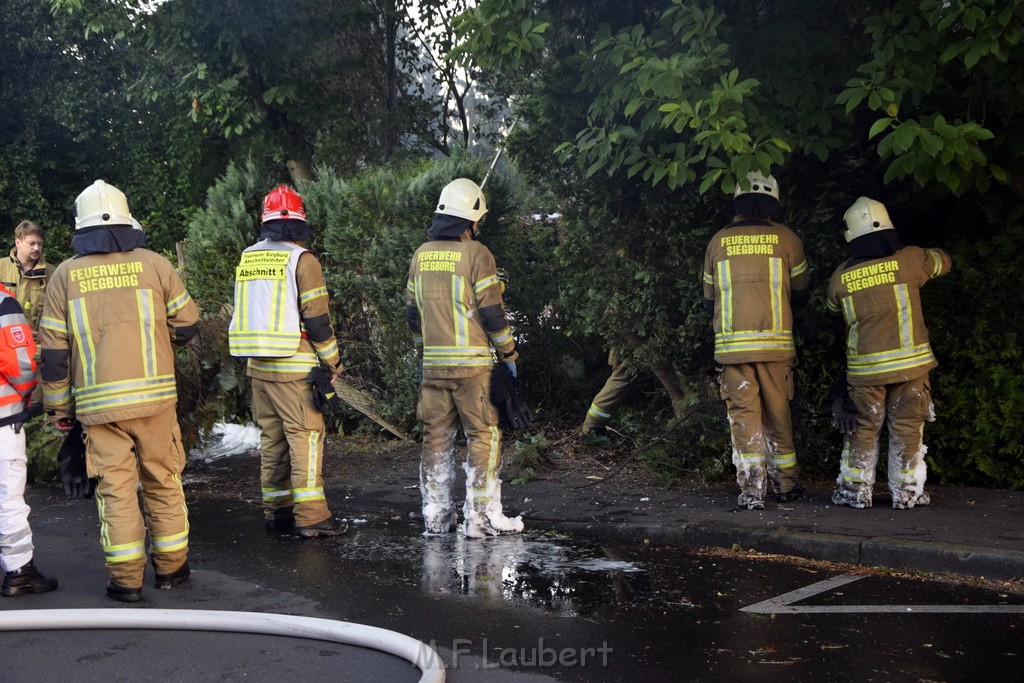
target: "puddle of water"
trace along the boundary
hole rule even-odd
[[[462,596],[485,597],[526,604],[575,615],[607,602],[616,592],[615,583],[627,577],[639,578],[647,574],[643,565],[614,557],[614,552],[562,538],[531,534],[480,539],[468,539],[460,534],[425,538],[403,529],[367,524],[331,550],[332,554],[345,562],[367,566],[384,562],[392,578],[397,574],[404,576],[404,583],[418,583],[426,593],[455,598]]]

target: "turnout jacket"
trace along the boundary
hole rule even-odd
[[[305,380],[313,368],[322,364],[334,375],[343,370],[338,347],[329,315],[329,299],[321,265],[313,254],[296,242],[265,239],[245,249],[236,270],[235,293],[235,308],[229,328],[229,345],[232,356],[248,357],[247,376],[257,379],[282,382]]]
[[[66,260],[56,268],[48,286],[40,326],[43,366],[41,374],[45,409],[59,418],[74,418],[87,426],[150,416],[176,405],[176,389],[172,345],[184,344],[195,335],[199,312],[173,266],[162,256],[142,247],[127,251],[85,254]]]
[[[504,308],[501,283],[497,275],[495,259],[486,246],[474,240],[464,239],[440,239],[424,242],[413,255],[407,283],[406,310],[408,323],[418,345],[422,344],[424,378],[467,378],[489,371],[494,363],[491,347],[495,349],[501,362],[514,361],[518,355]]]
[[[27,417],[27,402],[36,385],[35,371],[36,365],[35,360],[36,348],[31,329],[18,302],[12,293],[0,286],[0,426],[25,421]]]
[[[715,337],[715,358],[720,364],[735,364],[785,360],[795,356],[791,294],[806,291],[809,285],[809,274],[802,243],[798,236],[786,226],[766,219],[739,217],[736,221],[716,233],[707,247],[703,275],[704,298],[714,302],[713,326]]]
[[[23,309],[23,313],[34,333],[38,331],[39,320],[41,315],[45,296],[46,284],[53,271],[53,267],[46,263],[45,259],[41,256],[35,267],[24,272],[16,255],[16,249],[12,249],[8,258],[0,258],[0,282],[17,300]]]
[[[829,282],[827,308],[834,313],[842,312],[848,327],[847,344],[847,382],[853,386],[873,386],[907,381],[925,375],[938,364],[930,345],[920,299],[920,289],[929,279],[949,273],[953,264],[946,251],[909,246],[898,250],[892,255],[837,267]]]

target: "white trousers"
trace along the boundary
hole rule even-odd
[[[24,498],[27,476],[26,440],[24,430],[16,433],[12,425],[0,426],[0,565],[5,572],[19,569],[31,561],[33,554],[32,534],[28,521],[30,509]]]

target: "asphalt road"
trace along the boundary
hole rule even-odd
[[[456,536],[424,540],[418,520],[368,517],[343,538],[304,541],[263,531],[260,512],[246,501],[204,500],[191,505],[193,579],[173,591],[157,591],[147,584],[140,606],[124,606],[107,598],[94,509],[90,502],[64,501],[48,490],[31,492],[38,565],[61,580],[60,590],[48,594],[0,600],[0,610],[69,608],[241,610],[347,620],[394,630],[432,644],[447,664],[449,681],[825,680],[968,680],[1015,677],[1024,654],[1024,596],[1018,586],[946,581],[801,561],[778,561],[741,552],[697,552],[642,544],[604,546],[536,532],[519,537],[475,541]],[[213,633],[141,631],[0,632],[5,681],[381,680],[417,680],[418,670],[397,658],[353,647],[291,638]]]

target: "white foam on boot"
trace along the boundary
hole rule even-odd
[[[422,499],[422,510],[425,526],[424,536],[439,535],[451,532],[457,521],[457,515],[452,498],[452,488],[455,480],[454,451],[455,431],[445,437],[443,450],[433,455],[434,465],[429,465],[421,460],[420,473],[420,488]]]
[[[487,477],[484,492],[474,491],[473,483],[476,479],[476,471],[466,463],[464,467],[467,477],[466,501],[464,507],[464,534],[471,539],[520,533],[525,528],[521,516],[509,517],[504,514],[501,499],[501,480],[495,475]]]

